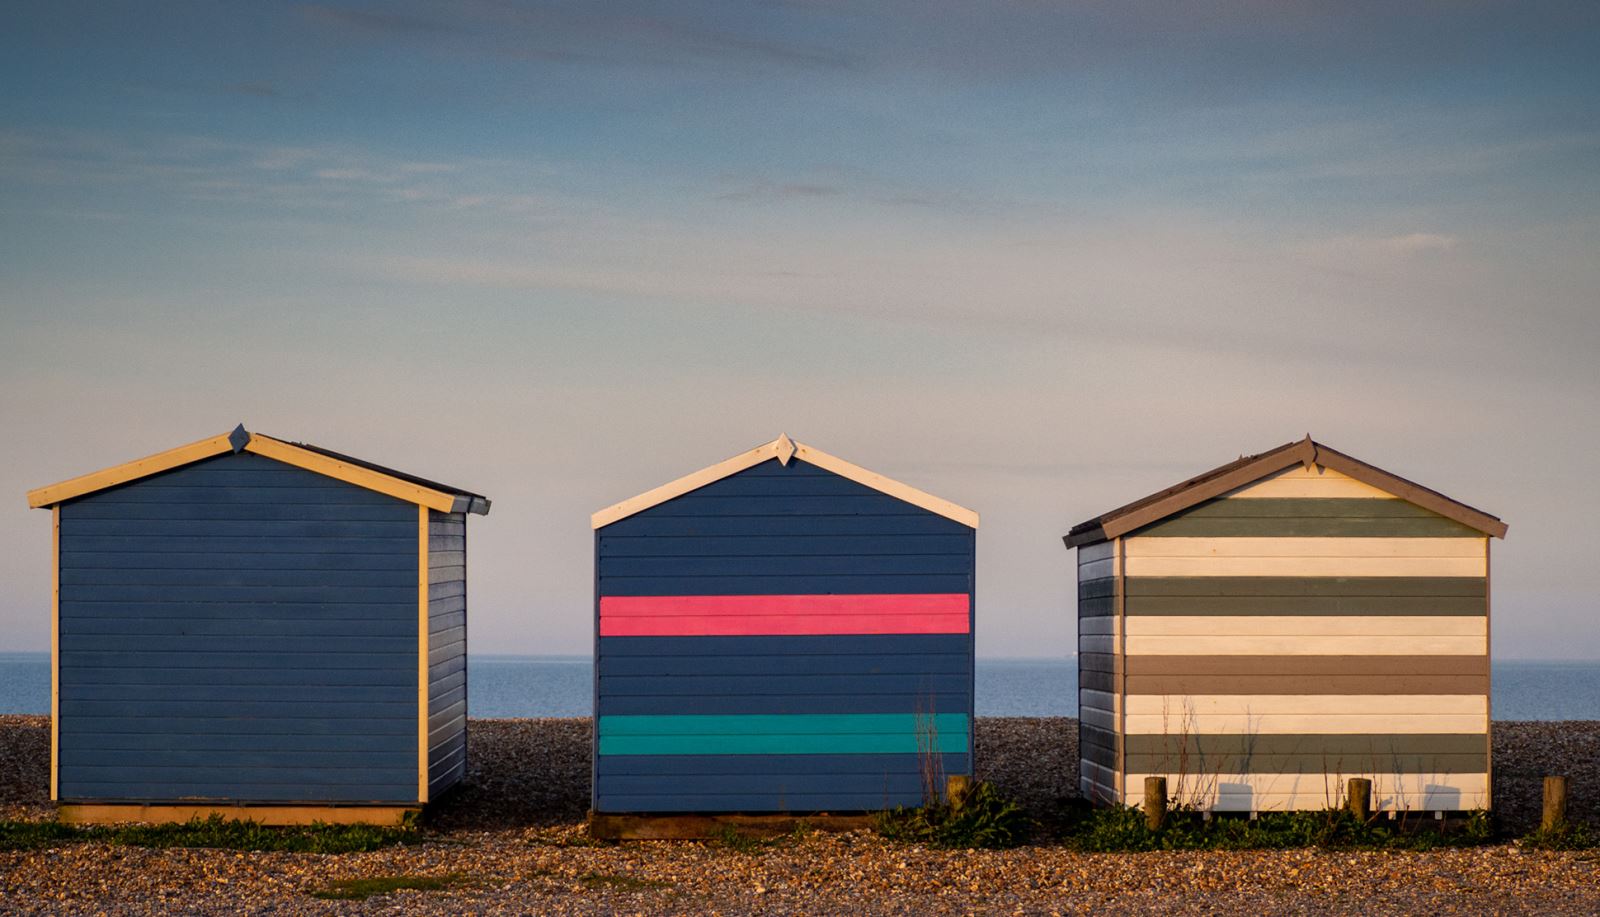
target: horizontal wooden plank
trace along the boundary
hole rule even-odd
[[[415,530],[415,505],[400,502],[351,505],[316,503],[262,503],[250,504],[228,503],[98,503],[81,501],[64,505],[63,520],[70,526],[88,520],[143,520],[163,522],[202,521],[226,521],[232,523],[262,522],[341,521],[409,521]]]
[[[166,684],[83,684],[64,678],[59,692],[63,703],[79,701],[109,701],[147,703],[161,701],[205,704],[213,707],[236,703],[312,703],[335,702],[343,704],[386,703],[415,704],[416,695],[413,675],[413,684],[379,685],[348,685],[333,689],[320,685],[261,685],[241,684],[228,679],[218,679],[215,683],[178,685]]]
[[[888,794],[883,798],[898,798],[910,792],[921,793],[921,777],[915,774],[878,774],[844,775],[822,772],[799,771],[791,773],[768,773],[744,775],[680,775],[667,781],[655,776],[611,776],[599,778],[598,792],[602,797],[637,796],[660,794],[704,796],[717,795],[766,795],[776,797],[805,796],[869,796],[875,794]]]
[[[1078,621],[1078,634],[1083,635],[1111,635],[1119,632],[1122,625],[1118,618],[1107,616],[1097,617],[1080,617]]]
[[[1100,617],[1107,617],[1115,615],[1117,610],[1115,599],[1110,597],[1102,598],[1079,599],[1077,609],[1079,620]]]
[[[1202,775],[1223,775],[1217,778],[1226,782],[1241,774],[1291,774],[1356,776],[1377,772],[1397,774],[1483,774],[1489,771],[1489,752],[1485,748],[1474,754],[1446,755],[1419,755],[1373,754],[1349,756],[1337,756],[1315,751],[1291,755],[1248,754],[1244,755],[1191,754],[1187,756],[1167,754],[1129,756],[1126,763],[1129,771],[1162,774],[1184,774],[1196,780],[1203,780]]]
[[[1079,668],[1079,687],[1108,692],[1116,690],[1117,680],[1113,673],[1108,671],[1096,671]]]
[[[61,654],[118,652],[127,655],[146,653],[163,655],[186,654],[229,653],[231,657],[294,654],[336,655],[345,653],[370,654],[393,654],[416,650],[417,640],[415,633],[404,636],[339,636],[282,634],[252,638],[247,644],[234,637],[205,634],[193,634],[158,636],[121,634],[113,635],[78,634],[63,631],[60,640]]]
[[[319,784],[293,779],[283,782],[241,782],[182,780],[136,783],[128,782],[61,780],[61,801],[70,804],[90,801],[113,802],[181,802],[188,806],[210,802],[285,803],[321,802],[359,804],[370,803],[416,803],[416,775],[413,769],[408,785],[373,783],[357,784]]]
[[[1487,594],[1486,580],[1480,576],[1456,577],[1302,577],[1286,576],[1244,577],[1206,576],[1202,577],[1129,577],[1125,579],[1125,589],[1130,605],[1137,600],[1157,597],[1292,598],[1312,597],[1345,598],[1458,597],[1484,599]]]
[[[892,496],[875,492],[838,495],[739,495],[721,496],[707,493],[702,489],[650,508],[647,512],[655,518],[710,516],[807,516],[830,515],[876,515],[880,516],[925,515],[928,511]]]
[[[936,574],[966,576],[972,571],[971,551],[952,554],[870,554],[864,555],[830,554],[730,557],[623,557],[601,558],[598,567],[600,578],[672,576],[676,577],[741,575],[746,576],[817,576],[845,575],[858,576]]]
[[[687,536],[615,536],[608,531],[597,538],[600,563],[625,558],[761,557],[776,558],[823,555],[874,556],[966,556],[972,551],[973,537],[970,530],[964,534],[801,535]]]
[[[769,652],[756,655],[732,653],[660,656],[610,656],[603,654],[598,659],[598,677],[602,680],[623,676],[719,677],[732,676],[790,676],[971,675],[973,666],[971,657],[963,653],[932,654],[891,652],[876,654],[857,653],[789,655]]]
[[[233,750],[223,754],[190,750],[158,749],[112,751],[79,747],[62,749],[61,766],[86,779],[105,780],[146,780],[155,769],[174,772],[216,769],[231,777],[244,773],[270,773],[295,772],[302,779],[314,779],[313,772],[325,769],[344,772],[373,768],[396,775],[407,768],[408,759],[391,751],[384,755],[369,750],[247,749]],[[338,782],[350,782],[351,774],[340,773]]]
[[[770,813],[801,814],[819,812],[874,812],[897,806],[921,805],[921,791],[906,789],[898,793],[881,791],[859,794],[834,793],[812,794],[777,793],[771,794],[721,794],[647,795],[601,794],[596,797],[597,811],[605,813],[704,813],[733,812],[749,814]]]
[[[1129,675],[1126,680],[1126,693],[1144,695],[1217,694],[1319,694],[1330,695],[1397,694],[1489,694],[1488,675],[1366,675],[1301,673],[1270,675],[1175,675],[1153,676]]]
[[[1269,576],[1324,577],[1483,577],[1486,569],[1484,537],[1471,538],[1233,538],[1145,537],[1127,538],[1125,568],[1128,577]]]
[[[1487,719],[1482,714],[1396,713],[1325,712],[1321,713],[1181,714],[1176,711],[1171,714],[1129,714],[1124,717],[1124,728],[1128,734],[1174,735],[1179,732],[1269,734],[1301,734],[1311,732],[1354,734],[1371,734],[1387,732],[1434,733],[1464,733],[1487,728]]]
[[[936,763],[945,774],[971,773],[969,755],[964,751],[940,754],[936,762],[919,754],[857,754],[835,755],[822,754],[753,756],[749,755],[613,755],[597,758],[594,764],[596,775],[601,778],[621,776],[647,777],[662,780],[686,776],[734,776],[817,773],[844,776],[920,776],[926,763]]]
[[[1303,596],[1281,597],[1257,596],[1131,596],[1126,599],[1126,613],[1131,616],[1235,615],[1287,615],[1312,616],[1322,615],[1413,616],[1487,616],[1488,604],[1484,597],[1456,596],[1429,597],[1421,596]],[[1080,602],[1080,617],[1084,609]]]
[[[1113,654],[1107,653],[1084,652],[1080,651],[1077,660],[1080,670],[1111,672],[1115,671],[1116,658]]]
[[[1078,650],[1080,655],[1089,654],[1111,654],[1117,652],[1117,638],[1107,635],[1091,635],[1080,635],[1078,642]]]
[[[346,519],[342,518],[257,520],[232,518],[212,519],[123,519],[77,518],[69,516],[70,521],[63,526],[63,535],[72,539],[95,538],[114,538],[133,539],[135,547],[172,538],[263,539],[387,538],[416,540],[415,521],[408,527],[405,520],[398,518],[372,519]],[[158,559],[161,552],[153,552]]]
[[[421,811],[415,804],[400,806],[344,805],[321,806],[311,805],[274,806],[225,804],[213,805],[175,804],[63,804],[58,808],[60,820],[67,824],[164,823],[186,823],[195,819],[206,820],[214,816],[229,820],[250,821],[266,825],[362,824],[400,826]]]
[[[1091,726],[1107,730],[1116,730],[1118,726],[1116,717],[1109,712],[1086,707],[1080,707],[1079,714],[1080,721]]]
[[[61,698],[60,715],[64,718],[69,716],[139,718],[189,717],[200,718],[278,717],[289,718],[365,718],[377,721],[389,718],[415,717],[417,701],[349,701],[333,699],[306,701],[273,700],[266,701],[181,699],[129,700],[77,699]]]
[[[1125,622],[1126,633],[1131,637],[1162,636],[1301,636],[1305,637],[1347,635],[1381,638],[1418,636],[1487,637],[1488,624],[1486,616],[1326,615],[1307,616],[1289,615],[1149,615],[1128,617]]]
[[[198,716],[156,715],[148,713],[132,715],[94,715],[78,713],[70,724],[63,719],[63,741],[68,732],[105,735],[127,732],[174,735],[251,735],[264,736],[287,735],[319,736],[333,734],[372,735],[409,735],[415,748],[416,728],[416,713],[414,704],[406,717],[376,717],[365,715],[343,717],[331,716],[325,710],[321,716],[248,716],[244,715]]]
[[[65,589],[80,586],[115,587],[179,587],[190,592],[203,589],[257,588],[271,590],[280,588],[336,590],[349,587],[403,588],[408,582],[415,591],[416,570],[407,571],[395,569],[384,570],[328,568],[309,570],[243,568],[216,568],[194,569],[80,568],[63,566],[59,573],[61,586]]]
[[[599,601],[599,631],[601,636],[714,636],[842,634],[965,633],[970,629],[970,598],[967,593],[929,594],[677,596],[603,596]]]
[[[1110,749],[1098,746],[1080,744],[1079,748],[1080,760],[1090,762],[1109,769],[1117,766],[1117,755],[1114,749]]]
[[[1475,529],[1399,499],[1304,499],[1264,498],[1256,499],[1218,499],[1204,503],[1130,533],[1130,537],[1358,537],[1432,537],[1459,538],[1482,537]]]
[[[165,485],[154,479],[131,486],[104,491],[81,498],[85,502],[108,504],[174,503],[204,503],[212,505],[248,505],[266,503],[317,503],[350,506],[373,505],[396,502],[394,498],[356,487],[306,486],[303,481],[294,486],[265,487],[251,486]]]
[[[60,669],[62,684],[123,686],[158,685],[197,687],[219,684],[273,686],[301,685],[336,692],[352,686],[408,685],[415,689],[416,669],[399,664],[400,654],[390,657],[388,664],[363,667],[348,667],[337,657],[321,657],[326,663],[320,667],[305,668],[292,664],[242,667],[231,664],[226,658],[214,655],[200,659],[183,657],[184,665],[153,663],[141,656],[126,660],[118,654],[96,654],[97,665],[77,665],[77,656],[64,660]]]
[[[287,621],[320,620],[326,618],[372,620],[416,617],[415,589],[407,599],[387,602],[368,602],[335,600],[323,601],[276,602],[263,600],[278,596],[261,596],[258,592],[254,601],[145,601],[64,599],[60,606],[61,617],[84,621],[95,619],[114,621],[148,618],[172,618],[192,620],[237,620],[258,617]]]
[[[61,753],[128,753],[154,751],[210,756],[222,754],[230,757],[258,752],[279,752],[295,754],[345,753],[376,756],[392,753],[413,757],[416,749],[416,733],[365,734],[360,732],[333,732],[314,735],[290,734],[222,733],[107,732],[80,729],[74,724],[64,724],[61,736]]]
[[[906,515],[850,515],[658,516],[651,514],[637,514],[607,525],[600,536],[703,537],[788,536],[840,536],[918,534],[970,535],[972,530],[956,521],[930,513]]]
[[[409,602],[415,611],[417,586],[413,583],[407,587],[384,586],[344,586],[333,588],[322,586],[279,586],[271,588],[256,586],[122,585],[62,585],[61,600],[64,609],[77,602],[113,602],[125,607],[132,604],[155,603],[213,604],[218,603],[316,603],[321,604],[344,603],[366,604]]]
[[[607,697],[633,696],[682,697],[785,695],[933,694],[956,694],[969,689],[972,676],[967,672],[951,674],[926,673],[841,675],[804,674],[800,675],[739,675],[601,676],[598,687],[599,693]]]
[[[1193,733],[1181,735],[1130,735],[1125,738],[1127,754],[1131,756],[1226,757],[1324,755],[1333,760],[1362,760],[1387,756],[1454,756],[1483,754],[1488,746],[1488,735],[1481,729],[1457,734],[1399,734],[1395,733],[1343,734],[1310,733],[1269,735],[1233,733]]]
[[[699,576],[611,577],[600,579],[598,586],[601,596],[780,595],[958,593],[971,592],[972,576],[926,574],[904,575],[869,574],[863,575],[749,576],[745,575]]]
[[[911,714],[867,714],[851,715],[731,716],[601,716],[597,725],[599,755],[752,754],[915,754],[926,746],[942,752],[965,752],[969,745],[968,717],[964,714],[936,714],[924,719]]]
[[[1108,576],[1091,579],[1080,579],[1078,586],[1078,596],[1080,603],[1086,600],[1095,599],[1114,598],[1115,594],[1117,581],[1115,577]]]
[[[372,619],[329,617],[321,619],[258,617],[203,618],[194,619],[170,618],[143,618],[127,616],[82,618],[65,614],[61,619],[61,633],[77,635],[136,635],[149,637],[203,635],[242,637],[273,637],[289,632],[304,636],[383,637],[415,637],[417,622],[385,618]]]
[[[1110,558],[1081,564],[1078,569],[1079,580],[1095,580],[1112,578],[1116,572],[1116,561]]]
[[[1266,499],[1284,498],[1289,499],[1315,498],[1334,499],[1392,499],[1395,495],[1357,480],[1334,470],[1319,465],[1309,469],[1298,465],[1275,473],[1229,493],[1227,498]]]
[[[1078,548],[1077,555],[1078,562],[1080,567],[1084,565],[1114,557],[1114,545],[1110,541],[1095,544],[1085,545]]]
[[[685,696],[681,695],[619,695],[603,693],[598,697],[599,715],[675,715],[690,711],[704,715],[875,714],[903,714],[919,711],[971,711],[973,707],[971,691],[964,688],[958,692],[895,694],[750,694]]]
[[[1133,656],[1125,660],[1129,677],[1142,675],[1217,676],[1308,675],[1374,675],[1391,676],[1414,675],[1469,675],[1488,676],[1488,659],[1484,653],[1456,655],[1376,655],[1363,653],[1344,655],[1195,655]]]
[[[1129,716],[1148,714],[1182,716],[1236,715],[1241,716],[1288,714],[1359,714],[1365,716],[1422,714],[1487,716],[1488,698],[1484,695],[1409,695],[1384,693],[1368,695],[1328,695],[1306,694],[1264,695],[1134,695],[1124,698],[1125,708]]]
[[[927,654],[932,655],[969,655],[973,637],[968,634],[867,634],[857,635],[654,637],[601,637],[598,641],[598,655],[603,660],[609,657],[725,656],[802,656]]]
[[[1130,636],[1125,638],[1128,657],[1143,655],[1270,655],[1298,656],[1371,655],[1467,655],[1484,654],[1487,650],[1487,638],[1467,636],[1417,636],[1409,637],[1319,636],[1286,635],[1282,636]],[[1082,641],[1105,638],[1083,637]]]
[[[1356,774],[1256,774],[1224,775],[1213,779],[1199,775],[1170,790],[1180,802],[1218,811],[1248,811],[1315,810],[1340,807],[1343,801],[1343,779]],[[1487,773],[1400,774],[1376,773],[1367,775],[1373,780],[1372,806],[1375,811],[1462,811],[1485,807],[1488,799],[1489,780]],[[1130,788],[1141,787],[1149,774],[1130,772],[1124,784]]]

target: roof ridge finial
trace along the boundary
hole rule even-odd
[[[786,466],[796,451],[796,444],[784,433],[780,433],[780,435],[774,442],[777,457],[781,465]]]
[[[233,452],[237,454],[243,450],[249,443],[251,439],[251,434],[247,431],[241,421],[232,432],[228,435],[228,440]]]

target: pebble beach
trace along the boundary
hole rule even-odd
[[[1323,850],[1085,854],[1046,843],[1005,851],[938,850],[889,842],[869,833],[813,834],[745,848],[714,842],[591,843],[582,828],[589,795],[589,720],[580,719],[471,721],[469,780],[427,812],[428,842],[370,852],[331,855],[71,844],[48,850],[0,851],[0,911],[7,913],[339,914],[343,913],[752,914],[1048,914],[1112,910],[1162,914],[1266,913],[1315,914],[1418,913],[1589,914],[1600,912],[1600,850],[1551,852],[1510,843],[1421,853]],[[1571,779],[1570,817],[1600,828],[1600,722],[1497,722],[1493,749],[1497,818],[1508,833],[1520,834],[1538,823],[1542,775],[1560,773]],[[1076,793],[1076,721],[1058,718],[979,718],[975,727],[980,776],[1033,809],[1045,809]],[[48,819],[48,719],[0,715],[0,818]],[[339,880],[396,875],[446,877],[446,888],[405,890],[353,901],[323,900],[309,893]]]

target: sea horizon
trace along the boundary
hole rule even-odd
[[[591,715],[593,694],[592,657],[576,654],[470,653],[469,660],[468,715],[474,718],[586,717]],[[1496,659],[1491,666],[1491,709],[1494,720],[1600,720],[1600,660],[1538,659]],[[977,716],[1068,717],[1077,716],[1077,666],[1075,657],[977,656],[975,671]],[[0,714],[46,714],[49,709],[49,653],[45,651],[0,651]]]

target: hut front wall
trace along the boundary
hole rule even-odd
[[[785,466],[773,459],[597,530],[597,594],[595,811],[610,813],[859,811],[922,802],[926,776],[971,773],[973,529],[796,459]]]
[[[418,797],[418,509],[413,505],[250,453],[215,458],[66,503],[59,508],[59,797],[65,802],[415,803]]]
[[[1163,775],[1181,800],[1220,810],[1308,809],[1339,803],[1348,776],[1371,777],[1374,804],[1386,810],[1466,810],[1489,805],[1487,539],[1483,534],[1330,470],[1297,467],[1134,532],[1123,540],[1125,577],[1124,799],[1138,799],[1146,775]]]
[[[429,511],[428,557],[429,613],[429,737],[429,799],[434,798],[464,778],[466,765],[467,676],[466,514]]]

